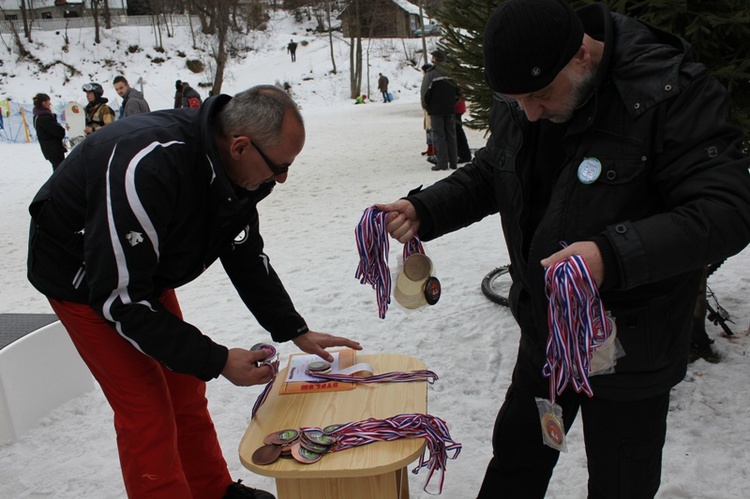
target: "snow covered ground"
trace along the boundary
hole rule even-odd
[[[255,84],[290,81],[303,110],[308,132],[306,147],[290,171],[289,179],[259,206],[266,249],[297,306],[312,328],[360,340],[366,353],[399,353],[418,357],[441,378],[428,390],[429,412],[447,421],[453,437],[464,445],[458,460],[449,461],[443,495],[447,499],[474,498],[489,460],[492,425],[511,376],[519,332],[508,310],[488,301],[480,292],[481,278],[508,258],[496,216],[426,245],[444,289],[438,305],[410,312],[392,304],[384,321],[378,318],[374,291],[353,278],[358,261],[353,231],[364,209],[376,202],[391,202],[420,184],[428,185],[450,173],[432,172],[419,152],[425,149],[421,110],[418,103],[419,72],[407,66],[401,41],[375,41],[370,58],[373,91],[378,71],[387,75],[398,99],[388,105],[376,102],[354,107],[348,97],[348,57],[343,41],[336,44],[338,75],[331,75],[327,38],[310,35],[281,16],[267,33],[248,39],[254,50],[230,67],[223,92],[234,93]],[[672,392],[660,498],[725,499],[747,497],[750,486],[750,428],[747,417],[750,395],[747,389],[750,306],[745,293],[750,291],[749,249],[727,262],[708,282],[734,320],[735,338],[725,338],[718,327],[708,326],[723,361],[715,366],[702,360],[691,365],[685,380]],[[0,498],[108,499],[124,497],[110,409],[97,389],[56,409],[16,442],[0,445]],[[175,46],[190,53],[189,33],[181,31],[166,43],[168,62],[154,66],[146,56],[154,40],[149,28],[120,28],[95,47],[86,42],[88,34],[69,33],[72,44],[67,54],[53,48],[54,33],[37,33],[37,54],[44,60],[62,55],[75,62],[82,75],[64,83],[62,74],[36,75],[9,59],[3,69],[13,76],[0,81],[0,95],[28,102],[37,91],[51,93],[53,101],[82,100],[81,83],[101,81],[109,98],[116,98],[110,82],[121,70],[133,84],[142,75],[145,93],[153,109],[171,107],[174,80],[179,78],[195,84],[206,77],[189,77]],[[26,282],[25,271],[29,200],[52,170],[36,144],[0,144],[0,187],[2,236],[0,246],[0,313],[50,313],[48,303]],[[243,306],[218,264],[178,292],[186,319],[226,346],[247,346],[270,339]],[[220,378],[207,384],[210,406],[232,475],[258,488],[275,491],[273,479],[251,475],[239,462],[236,449],[249,421],[251,408],[262,387],[239,388]],[[568,435],[568,453],[562,455],[549,488],[549,498],[585,498],[586,464],[580,423]],[[421,490],[425,471],[410,479],[411,495],[417,499],[430,497]],[[309,43],[297,49],[297,63],[292,64],[284,48],[290,38]],[[109,52],[122,55],[111,68],[94,62]],[[473,149],[483,145],[483,133],[467,132]],[[137,40],[144,51],[126,57],[126,47]],[[279,344],[283,362],[295,350],[291,344]],[[391,262],[395,262],[401,245],[391,244]],[[411,40],[405,52],[417,50],[418,43]]]

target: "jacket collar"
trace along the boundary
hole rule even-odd
[[[576,11],[584,26],[585,32],[591,36],[605,42],[604,53],[597,72],[597,88],[601,88],[611,80],[616,86],[620,96],[632,116],[637,117],[659,103],[675,95],[680,91],[679,74],[680,68],[684,61],[692,59],[690,45],[679,37],[658,29],[646,23],[610,11],[608,7],[600,2],[582,7]]]
[[[270,182],[263,184],[255,191],[249,191],[242,189],[236,190],[224,170],[213,135],[213,123],[218,113],[233,97],[225,94],[207,98],[199,109],[198,124],[202,147],[211,171],[210,182],[213,190],[218,193],[219,199],[234,202],[240,199],[250,198],[259,201],[267,196],[275,186],[275,182]]]

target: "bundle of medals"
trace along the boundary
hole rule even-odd
[[[293,429],[287,429],[272,433],[265,437],[263,446],[257,449],[252,456],[253,463],[259,465],[265,465],[273,463],[279,458],[292,458],[303,464],[310,464],[318,461],[329,451],[336,441],[331,437],[330,432],[339,426],[335,425],[321,430],[317,429],[307,429],[307,431],[300,431]]]
[[[355,237],[360,259],[355,275],[362,284],[370,284],[376,291],[380,319],[384,319],[390,302],[392,281],[388,264],[389,242],[386,226],[387,213],[379,210],[374,205],[365,210],[359,223],[355,230]],[[396,284],[393,294],[398,303],[408,309],[414,309],[426,305],[435,305],[440,298],[441,288],[439,280],[432,275],[434,270],[431,260],[426,255],[419,239],[416,235],[404,246],[403,259],[403,269],[396,278]]]
[[[425,492],[435,471],[440,471],[441,475],[438,493],[442,492],[445,471],[448,459],[455,459],[460,453],[462,446],[453,440],[444,421],[428,414],[403,414],[385,419],[370,418],[364,421],[330,425],[324,428],[308,427],[299,430],[287,429],[272,433],[265,437],[263,446],[257,449],[252,456],[253,463],[257,465],[265,465],[273,463],[279,458],[292,458],[303,464],[310,464],[319,461],[326,454],[381,441],[391,441],[403,438],[426,438],[426,449],[412,473],[417,474],[421,468],[428,468],[429,472],[424,487]]]
[[[614,320],[607,316],[603,308],[596,283],[582,257],[575,255],[547,268],[545,275],[546,287],[549,300],[548,317],[549,334],[546,349],[547,359],[543,371],[544,376],[549,378],[549,399],[536,398],[545,444],[562,452],[566,451],[564,426],[562,422],[562,409],[555,401],[556,396],[562,394],[569,383],[578,394],[582,392],[591,397],[593,393],[588,376],[611,372],[618,356]]]
[[[399,304],[408,309],[414,309],[426,305],[433,305],[437,303],[441,294],[441,286],[439,280],[433,275],[434,269],[431,259],[426,254],[419,238],[415,235],[403,248],[403,268],[397,277],[394,292],[394,297]]]

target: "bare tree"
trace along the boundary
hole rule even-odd
[[[418,4],[419,10],[419,17],[420,17],[419,21],[422,34],[421,40],[422,38],[423,56],[423,64],[428,64],[426,40],[424,24],[423,3],[423,0],[419,0]]]
[[[101,40],[100,36],[99,13],[99,4],[100,0],[90,0],[90,3],[92,12],[92,16],[94,21],[95,33],[95,43],[99,44]]]
[[[322,16],[317,15],[319,28],[327,29],[328,34],[331,58],[332,66],[332,73],[336,75],[337,70],[334,52],[333,35],[333,30],[331,18],[332,4],[332,0],[318,0],[320,5],[321,3],[324,10],[325,20],[325,26],[322,20]]]
[[[102,0],[103,2],[103,17],[105,25],[105,29],[111,29],[112,26],[111,21],[111,13],[109,5],[109,0]]]
[[[31,0],[29,0],[28,5],[26,0],[20,0],[20,8],[22,19],[24,31],[24,36],[29,42],[33,42],[31,35],[31,20],[28,18],[32,10]]]
[[[240,50],[241,37],[237,35],[242,33],[240,26],[253,26],[259,24],[257,20],[244,19],[240,23],[235,17],[242,16],[249,17],[253,15],[262,16],[265,20],[265,11],[250,5],[245,10],[239,0],[191,0],[191,7],[200,19],[202,34],[215,37],[215,42],[211,46],[211,56],[215,65],[214,81],[210,93],[214,95],[220,94],[223,83],[225,69],[230,55]]]
[[[360,0],[353,0],[347,9],[347,18],[350,29],[350,98],[356,98],[361,95],[362,65],[362,38]]]

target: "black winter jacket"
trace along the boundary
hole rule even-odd
[[[459,92],[458,88],[450,77],[438,66],[436,66],[427,71],[423,79],[421,86],[421,103],[423,108],[427,111],[429,115],[455,115],[455,106],[459,96]]]
[[[615,374],[590,377],[595,396],[628,401],[666,392],[685,376],[691,321],[702,267],[739,252],[750,242],[750,180],[747,157],[740,152],[741,133],[727,124],[728,94],[703,66],[692,60],[689,47],[681,39],[629,18],[609,12],[604,4],[593,4],[578,11],[588,34],[605,42],[605,53],[598,69],[596,93],[575,113],[562,140],[561,157],[542,177],[532,175],[533,157],[547,145],[538,141],[543,122],[530,123],[515,102],[498,98],[493,110],[492,135],[473,163],[433,186],[409,197],[420,216],[420,236],[427,241],[499,212],[512,266],[511,308],[522,332],[517,371],[537,376],[541,387],[548,327],[542,259],[561,249],[560,242],[597,241],[605,259],[605,279],[600,290],[605,309],[614,315],[625,356],[618,359]],[[588,186],[579,180],[578,167],[585,158],[597,157],[602,166],[601,176]],[[548,204],[534,207],[529,201],[547,187]],[[529,215],[536,211],[539,223],[529,224]]]
[[[211,132],[212,116],[232,98],[223,94],[208,100],[201,109],[169,110],[137,115],[103,128],[76,147],[37,194],[30,207],[32,218],[28,264],[28,278],[39,291],[54,299],[88,304],[137,348],[174,370],[207,380],[218,376],[226,363],[227,348],[215,343],[196,328],[166,311],[158,299],[164,290],[176,288],[196,278],[219,257],[223,266],[245,304],[276,341],[290,340],[308,331],[263,250],[256,204],[273,190],[272,182],[255,191],[235,190],[223,171]]]
[[[38,111],[35,108],[33,121],[40,147],[46,160],[61,162],[65,155],[66,149],[62,142],[66,134],[65,128],[57,122],[56,115],[50,112]]]

